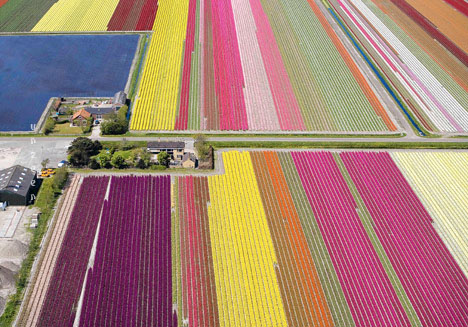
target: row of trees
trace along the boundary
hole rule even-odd
[[[115,168],[120,169],[132,167],[142,169],[150,168],[155,169],[163,169],[169,167],[170,157],[165,151],[158,154],[158,165],[153,165],[151,162],[151,154],[147,152],[145,148],[138,147],[133,149],[123,146],[123,149],[128,151],[117,151],[115,147],[110,147],[104,152],[102,144],[98,141],[92,141],[91,139],[84,137],[77,137],[71,144],[68,150],[70,164],[75,167],[88,167],[92,169],[107,168]],[[132,151],[128,153],[130,149]]]

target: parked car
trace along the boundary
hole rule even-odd
[[[58,163],[58,168],[66,167],[69,166],[69,162],[65,160],[63,160]]]

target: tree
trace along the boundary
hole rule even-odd
[[[103,152],[96,156],[96,160],[100,167],[103,168],[108,168],[110,164],[111,159],[111,155],[105,152]]]
[[[170,157],[168,153],[164,151],[161,151],[157,156],[158,163],[163,166],[168,167],[170,162]]]
[[[125,167],[126,163],[125,164],[125,159],[122,155],[118,154],[116,154],[112,157],[111,161],[111,165],[115,168],[116,168],[120,169]]]
[[[141,159],[146,167],[150,165],[151,154],[145,149],[147,148],[138,148],[134,150],[133,149],[132,158],[133,165],[137,167],[138,164]]]
[[[46,168],[49,164],[50,160],[47,158],[45,159],[41,162],[41,164],[42,168]]]
[[[101,143],[98,141],[93,141],[86,137],[79,137],[72,141],[71,145],[68,149],[68,153],[70,157],[70,163],[74,166],[78,167],[87,166],[91,157],[98,154],[102,147]]]
[[[210,152],[210,148],[208,144],[206,144],[206,139],[204,135],[203,134],[199,134],[195,136],[195,140],[194,145],[197,152],[198,156],[200,160],[205,160],[207,156],[208,156]]]
[[[101,125],[101,131],[103,135],[116,135],[125,134],[128,130],[128,122],[127,117],[128,106],[125,105],[118,110],[117,113],[111,113],[107,118]]]
[[[55,120],[53,118],[49,117],[46,121],[43,130],[46,135],[52,132],[54,132],[53,131],[55,127]]]
[[[109,121],[107,120],[102,123],[101,127],[101,131],[103,135],[116,135],[125,134],[127,131],[127,126],[118,121]]]

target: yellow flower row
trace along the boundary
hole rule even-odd
[[[109,22],[120,0],[58,0],[48,11],[35,26],[32,30],[37,32],[44,31],[106,31]]]
[[[465,232],[468,228],[468,153],[442,153],[436,152],[416,153],[393,153],[393,158],[433,218],[435,227],[456,260],[464,272],[468,277],[468,236]]]
[[[131,125],[131,130],[173,130],[175,126],[175,121],[177,109],[182,60],[188,15],[188,0],[161,0],[153,29],[154,30],[143,73],[139,92],[135,103]]]
[[[275,272],[275,266],[277,261],[263,206],[249,153],[230,152],[222,154],[226,171],[225,175],[209,177],[210,202],[208,210],[209,216],[219,315],[221,326],[286,326],[287,322]]]

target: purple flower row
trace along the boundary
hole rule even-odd
[[[346,153],[341,156],[351,176],[372,216],[375,226],[375,230],[405,290],[417,313],[420,320],[424,326],[468,326],[468,281],[432,225],[432,219],[388,153]]]
[[[90,177],[84,179],[80,188],[60,251],[56,264],[40,315],[38,325],[50,327],[57,326],[61,327],[66,326],[72,326],[75,318],[75,313],[83,283],[90,254],[105,194],[109,179],[108,177]]]
[[[99,233],[97,249],[93,267],[89,272],[84,301],[80,319],[80,326],[171,326],[174,319],[172,309],[172,276],[171,241],[170,177],[138,177],[112,177],[109,198],[104,207]]]

